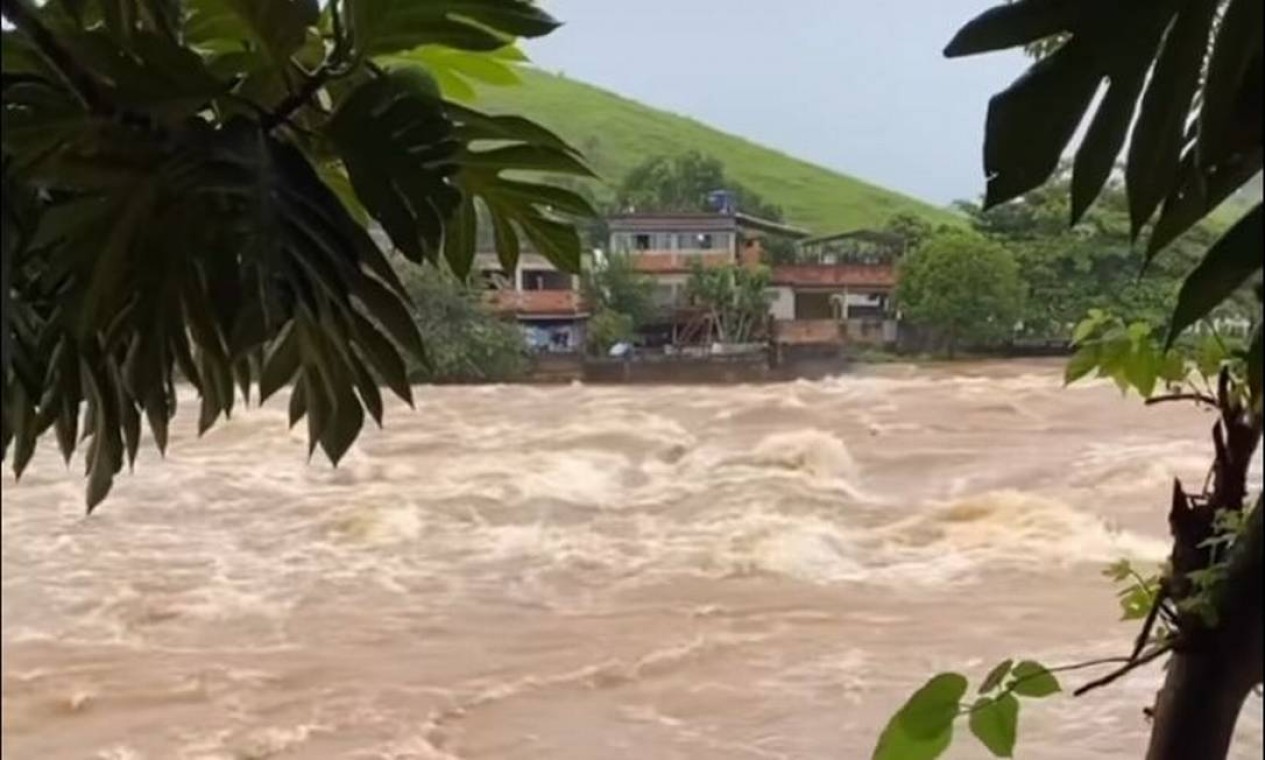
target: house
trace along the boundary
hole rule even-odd
[[[585,326],[590,315],[581,293],[579,279],[576,275],[560,271],[541,255],[525,246],[520,255],[516,269],[512,272],[505,271],[489,240],[486,245],[481,244],[473,265],[485,287],[487,302],[496,313],[518,322],[532,350],[550,353],[569,353],[582,351],[585,344]]]
[[[850,343],[889,345],[896,343],[898,322],[891,305],[891,296],[897,281],[896,264],[907,248],[903,237],[890,233],[867,230],[858,230],[800,241],[797,263],[772,267],[773,299],[771,310],[775,323],[775,341],[791,345],[828,345]]]
[[[698,329],[700,314],[688,302],[685,290],[694,267],[720,267],[739,264],[758,265],[764,257],[764,240],[771,235],[797,239],[807,238],[809,233],[800,229],[726,209],[720,213],[631,213],[612,216],[607,219],[610,236],[610,255],[631,256],[634,268],[653,280],[656,305],[660,308],[660,318],[653,324],[645,326],[643,337],[649,345],[682,345],[704,340],[707,335]]]

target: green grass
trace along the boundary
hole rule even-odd
[[[595,190],[600,199],[610,199],[613,189],[630,169],[651,155],[697,150],[721,159],[731,177],[783,208],[787,221],[821,234],[882,225],[895,213],[913,213],[936,223],[955,223],[960,219],[952,212],[722,132],[697,121],[640,104],[586,84],[536,70],[523,69],[521,87],[481,87],[478,106],[488,111],[520,113],[550,128],[580,149],[603,180]]]

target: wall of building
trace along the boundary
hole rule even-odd
[[[771,297],[770,314],[776,320],[793,320],[795,316],[795,298],[793,289],[787,286],[778,286],[769,289]]]
[[[775,322],[775,342],[779,344],[800,345],[820,345],[841,344],[843,336],[841,325],[832,318],[822,320],[802,320],[780,321]]]

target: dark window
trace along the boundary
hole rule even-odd
[[[634,240],[634,246],[636,250],[644,251],[652,249],[652,237],[648,234],[636,234]]]
[[[568,291],[572,289],[572,279],[570,275],[554,270],[524,270],[522,288],[529,291]]]

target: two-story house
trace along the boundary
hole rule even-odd
[[[790,226],[735,212],[722,213],[632,213],[613,216],[607,219],[610,236],[609,254],[631,257],[635,269],[652,279],[660,316],[654,324],[645,326],[643,338],[649,343],[661,345],[691,342],[690,326],[698,311],[687,301],[686,290],[691,273],[696,266],[707,268],[741,264],[758,266],[763,260],[763,239],[771,234],[799,240],[808,237],[808,232]]]
[[[579,277],[559,270],[540,254],[525,246],[520,255],[516,269],[512,273],[504,270],[489,241],[476,255],[474,265],[486,290],[488,304],[499,314],[518,322],[531,349],[551,353],[566,353],[582,351],[585,344],[585,326],[590,314],[580,291]]]
[[[828,344],[859,343],[891,345],[897,341],[897,320],[890,303],[897,279],[896,265],[907,248],[903,237],[891,233],[867,230],[859,230],[801,241],[797,263],[772,267],[774,298],[771,310],[777,326],[777,341],[789,344]]]

